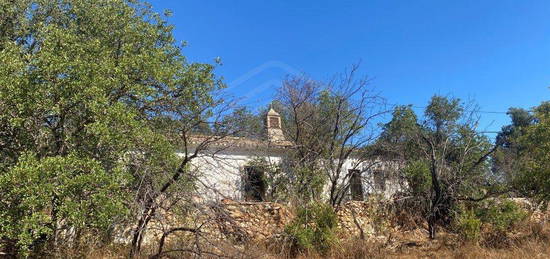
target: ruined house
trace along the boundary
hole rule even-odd
[[[293,147],[293,143],[285,138],[282,127],[281,116],[275,110],[271,109],[266,114],[265,122],[266,138],[260,139],[241,137],[225,137],[213,143],[200,152],[200,156],[192,161],[192,169],[199,173],[198,181],[203,195],[214,200],[229,199],[239,201],[264,201],[267,187],[264,178],[266,173],[259,168],[250,165],[252,160],[261,158],[271,164],[277,164],[282,163],[285,157]],[[345,180],[350,182],[346,200],[364,200],[368,195],[377,194],[389,197],[399,189],[396,179],[392,179],[391,173],[396,167],[389,161],[377,161],[377,163],[356,159],[352,157],[344,162],[343,170],[347,171],[350,177]],[[190,142],[190,149],[197,148],[206,136],[194,136]]]

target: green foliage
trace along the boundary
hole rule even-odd
[[[524,220],[528,213],[516,203],[514,201],[506,199],[500,200],[496,200],[489,200],[481,203],[471,204],[468,208],[465,206],[461,206],[458,211],[459,212],[455,220],[455,225],[457,228],[458,232],[465,240],[472,241],[479,241],[483,235],[487,235],[488,237],[499,236],[506,236],[507,231],[511,230],[514,226]],[[487,226],[488,233],[482,233],[482,228],[483,224]]]
[[[513,178],[512,182],[513,186],[523,194],[527,196],[534,197],[540,200],[546,201],[550,200],[550,159],[547,158],[550,151],[550,102],[545,102],[536,108],[534,113],[535,123],[523,128],[523,134],[516,140],[521,149],[517,160],[518,168],[516,173]]]
[[[106,231],[118,219],[124,217],[127,210],[122,202],[126,198],[119,192],[121,183],[126,182],[126,176],[122,170],[117,169],[107,173],[98,162],[91,159],[82,158],[74,154],[45,158],[40,160],[33,154],[29,153],[21,156],[17,165],[0,175],[0,235],[0,239],[14,240],[21,251],[28,253],[32,246],[36,245],[54,235],[59,228],[71,228],[76,232],[84,229],[97,232]]]
[[[450,127],[455,126],[460,117],[464,115],[464,108],[462,103],[460,99],[456,98],[450,98],[442,96],[434,95],[431,99],[425,111],[425,115],[428,122],[430,122],[435,129],[446,127]]]
[[[265,137],[265,131],[263,123],[265,116],[253,114],[252,112],[245,107],[241,107],[236,109],[230,114],[224,117],[222,124],[225,127],[229,128],[233,133],[232,135],[241,137],[260,138]]]
[[[294,196],[299,198],[300,201],[304,201],[319,200],[324,187],[327,182],[327,175],[321,171],[316,169],[312,169],[308,167],[295,167],[293,173],[294,174],[291,178],[292,180],[292,185]]]
[[[418,195],[424,194],[430,191],[431,183],[431,177],[429,169],[429,164],[425,161],[419,160],[410,162],[403,170],[403,173],[407,181],[407,183],[412,192]]]
[[[408,187],[405,195],[414,197],[410,203],[414,203],[412,214],[420,215],[428,221],[430,236],[434,239],[437,225],[450,225],[457,201],[466,197],[474,199],[481,197],[487,193],[487,188],[495,186],[495,180],[489,177],[491,172],[491,164],[488,155],[494,151],[493,146],[487,137],[477,131],[477,117],[472,113],[466,112],[466,105],[459,99],[435,95],[431,99],[424,112],[423,119],[418,119],[410,107],[403,106],[396,109],[393,114],[394,118],[384,126],[382,137],[377,144],[383,150],[404,162],[405,166],[400,172],[402,177],[407,180]]]
[[[382,133],[376,144],[371,147],[370,146],[371,152],[390,158],[398,158],[406,160],[413,160],[420,159],[418,151],[417,139],[420,128],[418,124],[418,119],[411,106],[397,106],[392,113],[392,118],[388,123],[381,125],[382,129]]]
[[[247,163],[247,166],[254,167],[263,172],[263,181],[267,184],[266,200],[277,202],[300,202],[319,199],[319,197],[314,195],[322,192],[322,190],[326,183],[326,178],[322,173],[313,171],[310,169],[301,167],[297,167],[290,169],[286,168],[288,165],[285,160],[278,163],[274,163],[269,161],[264,158],[255,158]]]
[[[461,210],[458,216],[456,220],[456,225],[458,232],[462,238],[468,241],[479,241],[481,234],[481,228],[482,222],[477,216],[474,210],[470,209],[465,209]]]
[[[522,221],[527,216],[527,212],[523,209],[516,203],[510,200],[503,200],[501,201],[493,201],[487,202],[480,207],[476,212],[477,215],[481,220],[484,223],[490,224],[497,232],[503,233],[512,228],[516,224]]]
[[[0,194],[0,243],[27,249],[40,242],[53,244],[61,225],[93,231],[106,228],[116,217],[110,212],[118,210],[121,215],[132,206],[133,198],[153,197],[164,183],[171,181],[178,159],[174,152],[181,143],[181,133],[207,129],[200,123],[210,117],[219,101],[213,94],[225,85],[213,73],[214,65],[188,62],[172,35],[173,28],[147,4],[138,1],[112,0],[89,1],[85,0],[21,0],[17,1],[0,1],[0,97]],[[177,184],[172,184],[166,191],[174,191]],[[193,187],[187,181],[181,187]],[[132,175],[126,178],[125,170]]]
[[[418,129],[417,121],[417,117],[413,110],[412,110],[411,106],[398,106],[393,110],[392,115],[392,120],[382,126],[383,131],[380,139],[387,142],[396,143],[410,140]]]
[[[329,251],[337,242],[336,236],[337,218],[336,214],[331,206],[323,203],[315,202],[305,207],[298,210],[296,218],[285,228],[285,232],[291,239],[294,249],[301,251],[311,250],[319,252],[323,254]]]

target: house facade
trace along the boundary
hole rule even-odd
[[[228,199],[243,201],[264,201],[267,188],[264,178],[266,173],[251,165],[253,161],[260,159],[271,165],[278,165],[282,163],[293,147],[293,143],[285,138],[282,127],[281,116],[271,108],[266,115],[265,122],[266,137],[262,139],[257,139],[241,137],[226,137],[214,142],[206,148],[200,151],[200,155],[192,161],[192,170],[197,171],[200,192],[203,196],[213,200]],[[373,194],[383,195],[387,198],[399,190],[399,185],[391,176],[391,172],[397,167],[390,161],[364,161],[352,157],[345,161],[342,170],[349,173],[349,177],[345,179],[349,184],[346,200],[362,200]],[[196,149],[204,141],[204,137],[195,137],[190,142],[191,149]]]

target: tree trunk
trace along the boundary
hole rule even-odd
[[[430,239],[435,239],[436,235],[436,226],[438,219],[439,215],[440,215],[438,211],[442,194],[441,188],[438,176],[438,170],[436,156],[434,150],[432,146],[431,166],[430,170],[431,172],[432,188],[434,195],[432,199],[432,203],[430,209],[430,213],[428,217],[428,225],[429,235]]]
[[[136,257],[139,253],[140,252],[143,239],[147,226],[155,212],[155,209],[149,206],[144,212],[137,225],[132,238],[131,248],[129,257],[132,258]]]
[[[434,216],[430,216],[430,218],[428,220],[428,224],[429,238],[431,239],[435,239],[436,237],[436,221]]]

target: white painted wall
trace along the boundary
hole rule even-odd
[[[279,164],[282,159],[282,155],[274,154],[266,154],[257,150],[237,150],[231,149],[229,150],[219,151],[215,153],[207,152],[203,153],[198,157],[192,160],[191,164],[191,169],[198,175],[199,185],[199,191],[205,198],[218,200],[223,199],[243,200],[244,196],[242,189],[244,169],[252,160],[262,157],[272,164]]]
[[[244,167],[256,158],[265,158],[269,163],[276,164],[281,162],[284,155],[284,150],[272,151],[265,151],[254,149],[239,149],[233,148],[221,151],[211,152],[204,152],[198,157],[192,160],[191,170],[198,176],[200,194],[203,198],[215,200],[225,199],[240,200],[244,199],[243,188],[243,181]],[[358,169],[362,171],[363,184],[364,194],[381,194],[386,197],[389,197],[400,189],[402,186],[390,177],[386,181],[385,190],[379,190],[375,188],[375,178],[374,174],[381,171],[390,172],[395,171],[397,167],[395,163],[378,161],[372,166],[373,162],[369,161],[360,163],[357,159],[350,159],[345,162],[343,167],[345,171],[352,169]],[[326,191],[328,198],[328,185]]]

